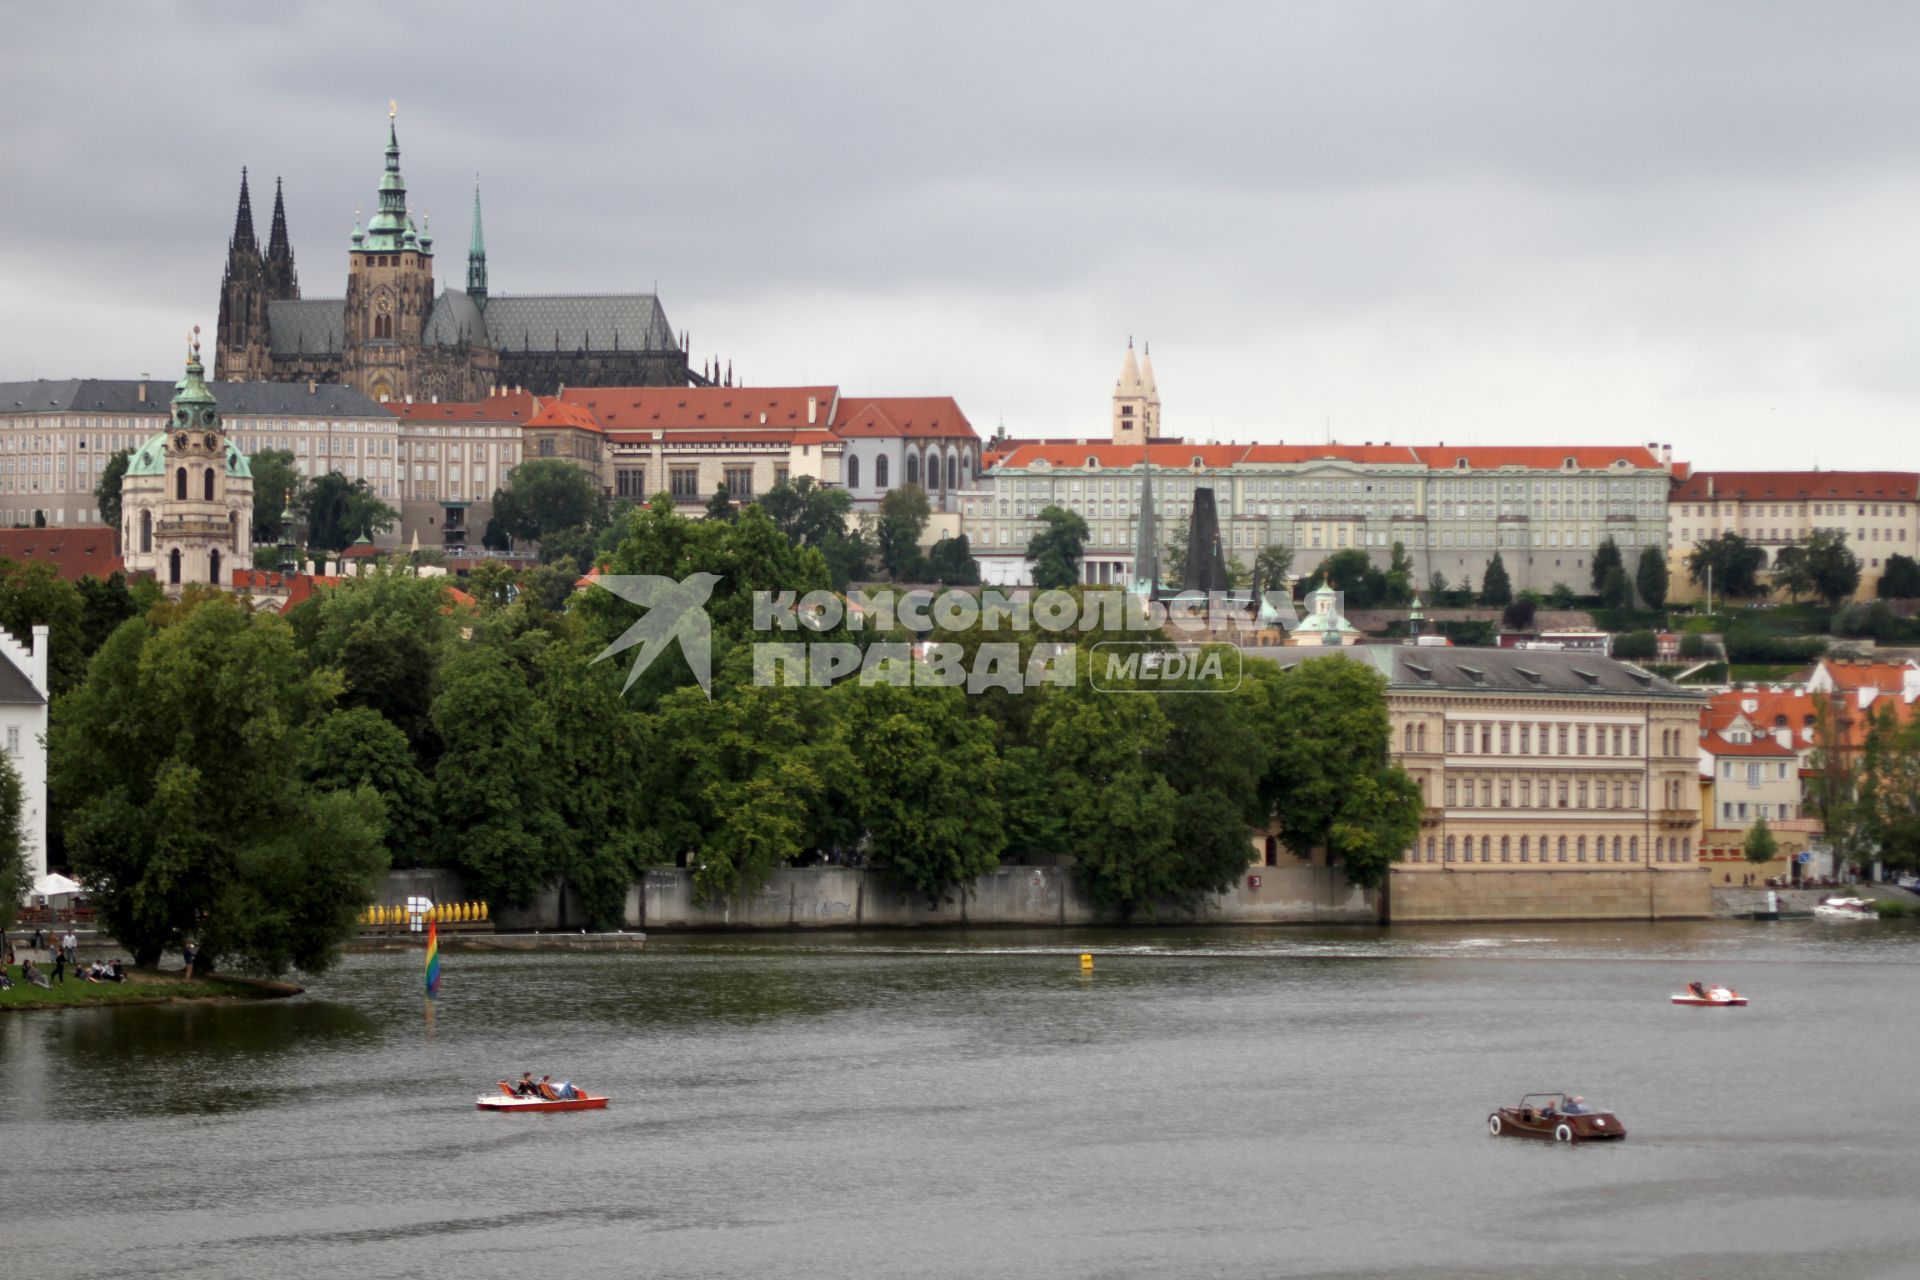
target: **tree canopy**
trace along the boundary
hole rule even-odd
[[[1483,579],[1479,602],[1490,607],[1504,607],[1513,601],[1511,583],[1501,555],[1496,551],[1487,566]]]
[[[1636,568],[1635,582],[1640,598],[1648,609],[1657,610],[1664,608],[1669,590],[1669,573],[1665,556],[1659,548],[1649,545],[1641,551]]]
[[[493,499],[493,519],[501,533],[516,540],[534,542],[561,531],[581,527],[596,528],[604,523],[607,512],[606,499],[589,473],[567,461],[556,458],[534,458],[515,467],[506,486],[496,490]]]
[[[1026,550],[1026,557],[1033,565],[1034,586],[1043,589],[1063,589],[1078,583],[1080,576],[1079,566],[1089,531],[1086,521],[1078,514],[1054,505],[1047,505],[1038,515],[1040,527],[1030,540]]]
[[[1715,538],[1699,542],[1687,556],[1686,563],[1690,579],[1703,587],[1709,585],[1723,596],[1748,598],[1759,593],[1758,576],[1766,554],[1739,534],[1728,531]]]
[[[296,507],[306,520],[308,546],[324,550],[340,552],[364,536],[370,540],[392,528],[400,517],[396,510],[379,499],[368,482],[362,479],[350,479],[336,472],[329,472],[311,480],[300,492]]]

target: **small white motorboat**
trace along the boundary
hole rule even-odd
[[[1877,904],[1873,900],[1851,897],[1828,897],[1815,906],[1813,912],[1816,918],[1835,920],[1878,920]]]
[[[1718,984],[1691,983],[1685,992],[1674,994],[1671,998],[1672,1004],[1702,1007],[1740,1007],[1748,1004],[1748,999],[1736,991]]]

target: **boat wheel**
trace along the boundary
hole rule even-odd
[[[1489,1115],[1487,1123],[1490,1134],[1494,1136],[1499,1136],[1502,1132],[1502,1120],[1498,1113],[1494,1113]]]
[[[1554,1131],[1555,1141],[1571,1143],[1574,1138],[1574,1133],[1570,1125],[1561,1122]]]

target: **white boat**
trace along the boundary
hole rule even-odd
[[[1814,915],[1818,918],[1836,920],[1878,920],[1878,915],[1875,902],[1868,899],[1845,897],[1831,897],[1823,900],[1814,907]]]
[[[1740,1007],[1748,1004],[1748,999],[1736,991],[1718,984],[1690,984],[1686,991],[1671,995],[1672,1004],[1701,1007]]]

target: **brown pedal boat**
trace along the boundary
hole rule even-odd
[[[1625,1139],[1625,1127],[1612,1112],[1587,1105],[1581,1096],[1555,1092],[1524,1095],[1518,1106],[1499,1108],[1487,1118],[1488,1129],[1492,1135],[1526,1137],[1569,1143],[1585,1141]]]

